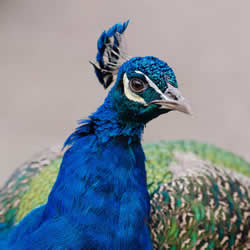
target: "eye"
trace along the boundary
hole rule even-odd
[[[147,84],[143,81],[140,79],[136,78],[132,78],[129,82],[130,89],[134,92],[138,92],[136,93],[144,91],[147,87]]]

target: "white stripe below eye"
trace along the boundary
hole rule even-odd
[[[143,73],[139,71],[135,71],[136,73],[141,74],[145,77],[150,87],[152,87],[156,92],[160,94],[160,96],[166,100],[169,100],[169,98],[165,95],[163,93],[158,87],[148,76]]]
[[[127,77],[126,73],[124,73],[123,81],[124,87],[124,92],[127,98],[132,101],[140,103],[146,105],[146,103],[142,97],[136,94],[131,91],[129,85],[129,81]]]

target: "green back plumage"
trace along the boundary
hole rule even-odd
[[[214,146],[191,141],[174,141],[144,145],[147,161],[146,165],[148,186],[151,197],[151,216],[152,222],[150,226],[155,249],[203,249],[231,248],[229,246],[236,246],[243,249],[242,241],[245,246],[250,237],[246,232],[249,232],[250,218],[249,182],[250,172],[250,164],[243,159],[231,153],[226,152]],[[30,211],[34,208],[45,203],[49,193],[56,179],[61,160],[61,152],[54,150],[49,150],[24,165],[14,173],[0,192],[0,222],[7,227],[17,223]]]
[[[216,167],[209,162],[203,160],[192,153],[187,153],[179,152],[175,154],[177,162],[168,168],[174,172],[172,181],[162,185],[153,193],[151,201],[151,231],[155,249],[249,249],[250,237],[250,184],[249,179],[230,170],[223,167]],[[186,167],[190,166],[189,171],[181,171],[182,166]]]

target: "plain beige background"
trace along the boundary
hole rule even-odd
[[[0,185],[16,167],[33,155],[46,147],[57,144],[61,145],[75,126],[78,119],[86,117],[100,105],[107,93],[97,81],[92,68],[88,61],[94,59],[96,54],[96,40],[103,30],[118,22],[130,19],[130,23],[126,33],[129,55],[134,56],[154,55],[166,61],[175,69],[180,88],[193,107],[194,116],[190,117],[176,112],[161,117],[148,124],[144,137],[144,142],[185,138],[212,143],[239,154],[250,160],[250,11],[250,2],[241,0],[179,1],[168,0],[156,1],[117,1],[44,0],[1,0],[0,5],[0,120],[0,137],[1,167]]]

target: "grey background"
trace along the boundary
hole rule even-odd
[[[96,41],[102,31],[117,22],[131,19],[126,33],[129,55],[134,56],[154,55],[166,61],[174,68],[181,90],[193,107],[194,116],[190,117],[176,112],[161,117],[148,124],[144,137],[144,142],[185,138],[212,143],[239,154],[250,160],[250,53],[250,17],[249,12],[250,2],[241,0],[179,1],[168,0],[156,1],[124,1],[36,0],[1,0],[0,5],[0,133],[1,170],[0,185],[15,168],[34,154],[49,146],[57,144],[61,145],[76,125],[76,120],[86,117],[100,105],[107,93],[99,84],[88,61],[96,56]]]

